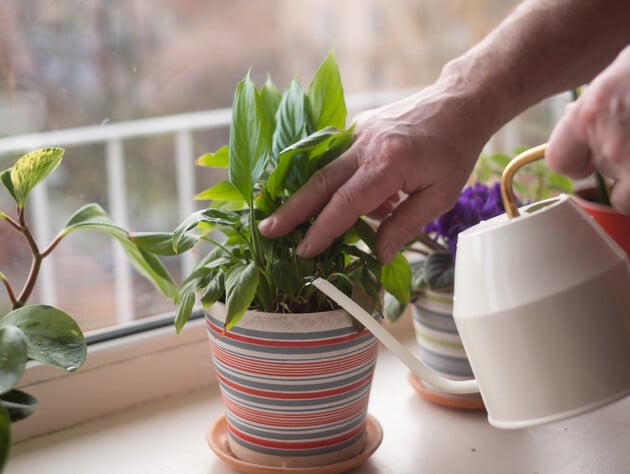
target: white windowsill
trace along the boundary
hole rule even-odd
[[[626,448],[630,435],[630,397],[589,414],[545,426],[519,431],[504,431],[489,426],[483,413],[443,408],[428,402],[415,392],[407,380],[408,369],[386,350],[381,348],[370,404],[370,412],[383,426],[384,438],[380,447],[366,463],[354,472],[368,474],[463,473],[509,472],[514,473],[548,473],[601,472],[612,474],[625,472],[630,464],[630,451]],[[209,449],[205,439],[208,427],[223,413],[218,386],[207,380],[187,394],[176,394],[55,433],[21,442],[13,446],[6,472],[13,474],[87,472],[91,474],[186,473],[235,474]],[[143,383],[143,376],[122,383],[118,375],[101,382],[106,398]],[[191,354],[187,364],[178,363],[180,372],[207,373],[209,358],[204,342],[205,355]],[[159,374],[162,366],[154,366],[153,374]],[[161,352],[176,350],[162,347]]]

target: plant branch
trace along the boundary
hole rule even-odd
[[[24,208],[18,210],[18,215],[20,226],[20,230],[27,242],[32,255],[31,267],[25,284],[19,296],[13,303],[13,309],[23,306],[30,296],[34,289],[41,266],[41,263],[44,257],[40,252],[29,227],[26,223],[24,215]]]
[[[2,281],[4,285],[11,302],[13,307],[15,305],[17,300],[13,289],[10,283],[2,273],[0,273],[0,278]]]

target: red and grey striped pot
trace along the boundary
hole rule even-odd
[[[304,467],[324,466],[356,456],[364,448],[368,402],[377,353],[377,339],[366,330],[357,332],[352,324],[352,318],[343,310],[305,314],[284,314],[247,312],[236,327],[224,333],[222,328],[225,316],[225,306],[216,303],[207,313],[206,318],[213,360],[225,407],[229,446],[233,454],[241,460],[265,466]]]

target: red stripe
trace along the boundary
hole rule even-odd
[[[226,399],[224,400],[226,409],[231,413],[237,417],[248,422],[258,425],[277,427],[296,427],[301,426],[310,427],[338,423],[340,419],[349,419],[364,411],[368,404],[368,396],[364,396],[349,405],[338,408],[317,413],[282,413],[264,412],[260,410],[252,409]]]
[[[240,371],[267,376],[280,376],[284,377],[291,376],[311,376],[343,372],[356,367],[360,367],[369,363],[374,359],[378,349],[376,344],[372,345],[357,353],[349,356],[341,356],[337,358],[324,361],[281,360],[277,362],[269,361],[263,361],[259,359],[243,356],[227,351],[213,343],[211,350],[216,360],[230,367],[236,367]]]
[[[206,319],[207,326],[220,337],[265,347],[311,347],[332,345],[352,340],[362,336],[368,332],[365,328],[362,332],[334,338],[327,337],[319,340],[273,340],[265,338],[258,338],[250,337],[238,334],[232,331],[226,331]]]
[[[346,393],[364,385],[369,382],[372,377],[372,372],[361,379],[353,383],[332,389],[320,391],[286,392],[276,391],[270,391],[251,388],[238,384],[233,381],[227,379],[217,372],[217,376],[222,383],[242,393],[250,395],[272,399],[293,400],[300,400],[318,398],[323,398]]]
[[[289,441],[275,441],[257,437],[241,432],[228,422],[228,429],[237,437],[254,444],[266,447],[280,449],[312,449],[324,447],[340,443],[353,438],[361,433],[365,430],[365,423],[350,431],[342,435],[336,437],[305,442]]]

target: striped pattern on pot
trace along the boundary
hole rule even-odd
[[[277,314],[248,312],[234,328],[224,333],[222,328],[224,307],[215,304],[206,316],[207,325],[213,359],[224,402],[230,440],[247,450],[274,456],[317,456],[341,450],[359,442],[365,433],[369,395],[377,354],[377,340],[366,330],[357,333],[348,314],[342,311],[311,314]]]
[[[452,292],[438,292],[425,289],[416,299],[412,305],[412,316],[420,358],[427,366],[445,375],[457,378],[473,378],[473,373],[458,332],[452,315],[453,301]]]

